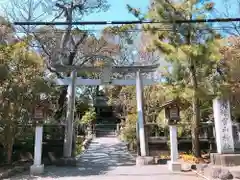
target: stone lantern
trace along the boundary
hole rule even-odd
[[[176,99],[169,101],[162,105],[161,107],[164,108],[165,112],[165,118],[169,126],[170,138],[171,159],[172,160],[168,161],[168,167],[170,171],[181,171],[181,164],[177,161],[178,157],[178,151],[177,132],[177,125],[180,121],[180,101],[179,99]]]
[[[172,100],[167,102],[160,107],[164,108],[165,114],[165,118],[167,122],[168,125],[175,125],[179,123],[180,121],[180,106],[179,108],[180,103],[178,99],[174,100]]]

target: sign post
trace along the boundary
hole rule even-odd
[[[177,132],[177,125],[180,120],[180,111],[179,107],[178,102],[177,100],[173,100],[168,102],[162,106],[165,110],[165,117],[167,121],[169,126],[170,136],[170,143],[171,155],[171,159],[172,160],[168,161],[168,166],[169,170],[174,172],[177,171],[181,171],[181,165],[178,161],[177,163],[178,155],[178,151]]]
[[[36,106],[34,110],[34,115],[33,119],[36,121],[35,136],[34,153],[34,163],[30,168],[30,173],[34,175],[38,175],[43,173],[44,171],[44,164],[41,163],[42,155],[42,143],[43,131],[43,127],[42,122],[44,118],[44,111],[43,107],[37,106]]]

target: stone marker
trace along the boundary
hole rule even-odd
[[[216,165],[227,166],[233,166],[240,165],[240,154],[235,153],[233,130],[231,117],[230,110],[230,104],[228,99],[221,98],[217,98],[213,100],[214,121],[215,123],[216,141],[217,149],[217,153],[211,153],[210,157],[212,164]]]
[[[216,135],[217,151],[219,154],[234,153],[234,143],[232,127],[232,123],[230,111],[230,107],[229,100],[221,98],[217,98],[213,100],[213,103],[214,119],[215,125]]]

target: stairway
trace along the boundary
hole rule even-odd
[[[103,129],[100,129],[96,130],[96,137],[116,137],[116,133],[115,130],[109,130]]]
[[[108,99],[105,94],[105,92],[99,92],[97,95],[95,105],[95,107],[97,115],[95,127],[95,133],[96,137],[115,137],[116,135],[117,119],[114,114],[112,106],[108,105]]]
[[[115,137],[116,135],[116,123],[113,118],[114,117],[108,117],[110,118],[105,118],[100,121],[97,121],[100,123],[96,124],[95,125],[96,137]]]

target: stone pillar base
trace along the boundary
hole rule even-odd
[[[138,156],[136,159],[136,165],[139,166],[150,165],[154,164],[154,158],[150,156]]]
[[[61,158],[56,161],[56,165],[59,166],[65,166],[76,167],[77,165],[77,159],[73,157],[68,157],[70,158]]]
[[[181,170],[181,163],[177,162],[168,161],[167,163],[168,167],[169,170],[173,172],[180,172]]]
[[[223,154],[215,153],[211,153],[210,156],[211,163],[214,165],[227,166],[240,166],[240,154]]]
[[[40,164],[42,165],[32,165],[30,168],[30,174],[34,175],[38,175],[43,174],[44,170],[44,164]]]

